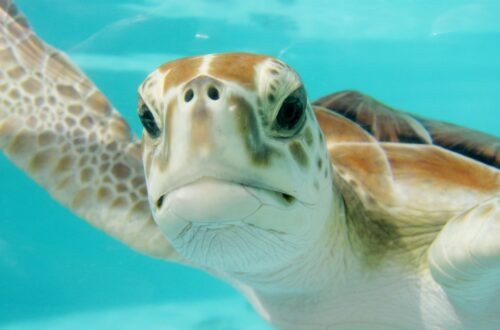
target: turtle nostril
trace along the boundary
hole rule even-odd
[[[194,95],[194,93],[192,89],[188,89],[185,93],[184,98],[185,102],[189,102],[193,99]]]
[[[162,195],[158,200],[156,203],[157,210],[158,209],[160,209],[162,207],[164,198],[164,195]]]
[[[210,86],[207,91],[207,94],[210,99],[214,100],[218,100],[220,96],[219,94],[219,90],[215,87],[214,86]]]

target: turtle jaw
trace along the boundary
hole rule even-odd
[[[179,194],[182,200],[187,194],[202,200],[208,196],[212,200],[216,199],[227,203],[226,197],[231,197],[233,192],[238,194],[242,189],[258,200],[261,200],[250,190],[260,190],[266,192],[284,205],[293,205],[298,199],[292,193],[288,193],[281,189],[265,184],[257,184],[253,182],[246,182],[249,180],[240,180],[220,179],[208,176],[201,176],[183,184],[180,184],[171,188],[166,192],[153,200],[154,210],[159,211],[162,209],[165,202],[174,199],[179,199]],[[195,208],[201,206],[192,203],[188,208]],[[301,201],[305,204],[309,204],[307,201]],[[214,196],[210,193],[215,192]]]
[[[244,186],[225,181],[204,178],[177,188],[164,195],[162,195],[156,203],[158,218],[165,212],[171,212],[181,219],[190,222],[213,223],[226,223],[240,221],[257,210],[260,206],[260,202],[246,190]]]
[[[153,211],[154,218],[159,227],[179,253],[187,260],[199,266],[221,271],[245,271],[271,268],[285,263],[296,254],[304,249],[298,246],[309,243],[303,237],[311,228],[310,210],[292,196],[274,190],[227,181],[204,177],[175,189],[159,198],[161,206]]]
[[[186,222],[215,225],[233,224],[246,221],[264,205],[272,205],[276,207],[285,208],[294,204],[297,200],[294,196],[280,191],[259,186],[207,177],[203,177],[170,190],[156,199],[154,210],[155,218],[159,224],[164,223],[162,219],[164,215],[170,213]],[[164,225],[168,231],[168,223]]]

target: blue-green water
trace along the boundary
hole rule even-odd
[[[283,59],[300,73],[312,98],[343,89],[357,89],[372,95],[393,106],[432,118],[453,122],[500,136],[500,1],[372,1],[266,0],[248,1],[226,0],[167,1],[155,0],[132,1],[72,0],[19,0],[18,4],[42,39],[67,52],[99,86],[138,133],[139,125],[135,112],[136,88],[149,71],[165,61],[189,55],[227,51],[246,51],[270,54]],[[230,287],[196,270],[143,257],[88,226],[49,198],[45,192],[0,155],[0,329],[265,329],[265,325]]]

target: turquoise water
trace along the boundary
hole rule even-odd
[[[70,55],[106,94],[139,134],[139,124],[135,112],[136,88],[149,71],[165,61],[189,55],[227,51],[247,51],[270,54],[283,59],[300,73],[312,99],[331,92],[349,88],[364,91],[393,106],[422,115],[463,125],[500,136],[500,1],[337,1],[275,0],[240,1],[233,0],[175,1],[23,0],[17,2],[42,38]],[[0,155],[0,319],[1,329],[267,329],[245,301],[229,286],[196,270],[143,257],[88,226],[49,198],[45,192]]]

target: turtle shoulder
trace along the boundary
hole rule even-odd
[[[317,119],[325,137],[333,171],[333,180],[344,200],[350,221],[364,239],[373,242],[369,248],[386,250],[386,244],[399,245],[403,241],[408,245],[428,246],[444,224],[454,216],[500,193],[500,139],[475,131],[450,124],[425,119],[391,108],[364,94],[353,91],[346,91],[324,97],[313,103]]]

